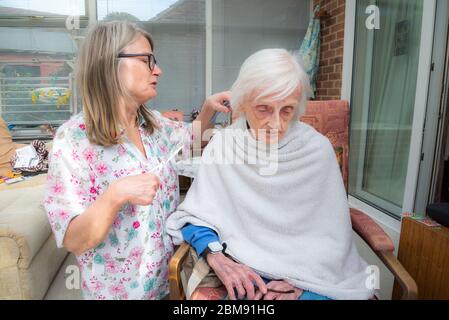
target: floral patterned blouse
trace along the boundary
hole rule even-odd
[[[58,129],[50,156],[49,169],[44,202],[46,210],[58,247],[62,247],[65,233],[71,220],[85,211],[107,188],[110,183],[120,178],[149,171],[172,154],[181,143],[188,150],[192,143],[192,128],[190,124],[172,121],[163,117],[158,111],[152,111],[161,128],[150,135],[143,128],[142,120],[139,129],[148,160],[144,156],[125,136],[121,144],[105,147],[91,144],[87,138],[83,114],[76,115]],[[165,223],[167,216],[175,210],[179,203],[179,193],[178,178],[175,164],[171,161],[156,172],[160,176],[161,186],[151,205],[145,206],[126,204],[120,210],[107,236],[101,244],[77,257],[82,279],[81,286],[84,299],[160,299],[168,294],[168,262],[173,253],[172,241],[165,231]]]

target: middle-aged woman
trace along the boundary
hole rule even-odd
[[[156,87],[162,71],[156,63],[153,42],[150,34],[128,22],[108,22],[95,25],[88,33],[79,55],[77,78],[84,111],[73,117],[59,128],[55,137],[51,154],[46,192],[44,201],[47,214],[59,248],[63,246],[76,255],[80,267],[82,279],[81,287],[85,299],[160,299],[168,295],[168,260],[173,254],[173,245],[164,228],[166,218],[179,204],[179,191],[176,169],[172,162],[164,163],[180,145],[190,150],[193,137],[192,125],[163,118],[157,111],[146,108],[143,104],[157,95]],[[207,129],[215,112],[229,110],[220,102],[229,99],[228,93],[224,92],[210,97],[205,101],[196,123],[201,125],[201,132]]]

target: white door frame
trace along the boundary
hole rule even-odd
[[[405,189],[403,205],[403,212],[413,212],[415,202],[419,172],[419,168],[421,160],[421,154],[423,139],[423,134],[428,96],[431,70],[432,59],[433,39],[436,14],[436,0],[425,0],[424,2],[420,52],[417,79],[418,78],[415,102],[410,149]]]
[[[432,61],[433,65],[430,81],[425,124],[421,161],[414,208],[415,212],[424,213],[428,203],[434,199],[436,191],[435,187],[438,173],[441,150],[443,143],[444,117],[446,108],[447,98],[447,52],[449,12],[449,4],[447,0],[437,0],[437,10],[433,43]]]

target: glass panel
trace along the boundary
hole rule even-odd
[[[65,16],[85,16],[85,0],[13,0],[0,0],[0,16],[42,16],[46,17]]]
[[[367,16],[365,12],[367,6],[374,3],[372,1],[362,0],[357,2],[354,72],[351,107],[350,184],[350,194],[367,202],[390,214],[400,216],[402,207],[407,170],[415,98],[417,87],[417,74],[418,70],[423,8],[424,0],[380,0],[375,2],[380,10],[380,30],[368,30],[365,25]]]
[[[151,107],[161,111],[166,110],[177,109],[185,112],[185,120],[189,120],[189,114],[193,108],[199,109],[204,101],[205,92],[205,0],[159,0],[109,1],[97,0],[99,19],[107,20],[111,19],[140,20],[139,25],[151,33],[155,46],[155,55],[159,66],[163,72],[158,84],[158,96],[147,104]]]
[[[1,27],[0,32],[0,114],[7,123],[13,127],[13,135],[17,136],[21,132],[47,124],[58,125],[67,120],[76,109],[73,99],[74,87],[72,79],[72,68],[74,64],[74,56],[77,49],[71,34],[65,29],[51,28],[13,28]]]
[[[285,48],[289,50],[298,50],[305,35],[308,26],[310,13],[310,0],[286,0],[270,1],[248,0],[243,1],[235,0],[214,0],[212,4],[213,16],[213,56],[212,91],[216,92],[230,89],[238,74],[240,67],[246,58],[258,50],[266,48]]]
[[[165,20],[167,18],[167,14],[173,15],[173,13],[181,13],[178,8],[175,12],[171,6],[179,7],[179,3],[188,2],[188,7],[191,7],[194,1],[160,0],[131,0],[127,1],[111,0],[97,0],[97,10],[98,20],[120,20],[124,19],[132,21],[148,21],[155,18],[158,15],[164,16]],[[177,18],[187,19],[186,12],[182,12],[182,17]],[[195,10],[194,15],[199,14]],[[204,16],[202,12],[200,16]]]

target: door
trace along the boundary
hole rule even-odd
[[[378,209],[399,220],[402,212],[413,210],[419,168],[419,164],[430,71],[433,33],[433,26],[435,18],[435,1],[423,0],[361,0],[356,2],[354,57],[351,102],[350,180],[349,193],[354,197]],[[367,9],[371,5],[378,6],[380,29],[371,29],[366,26]]]

